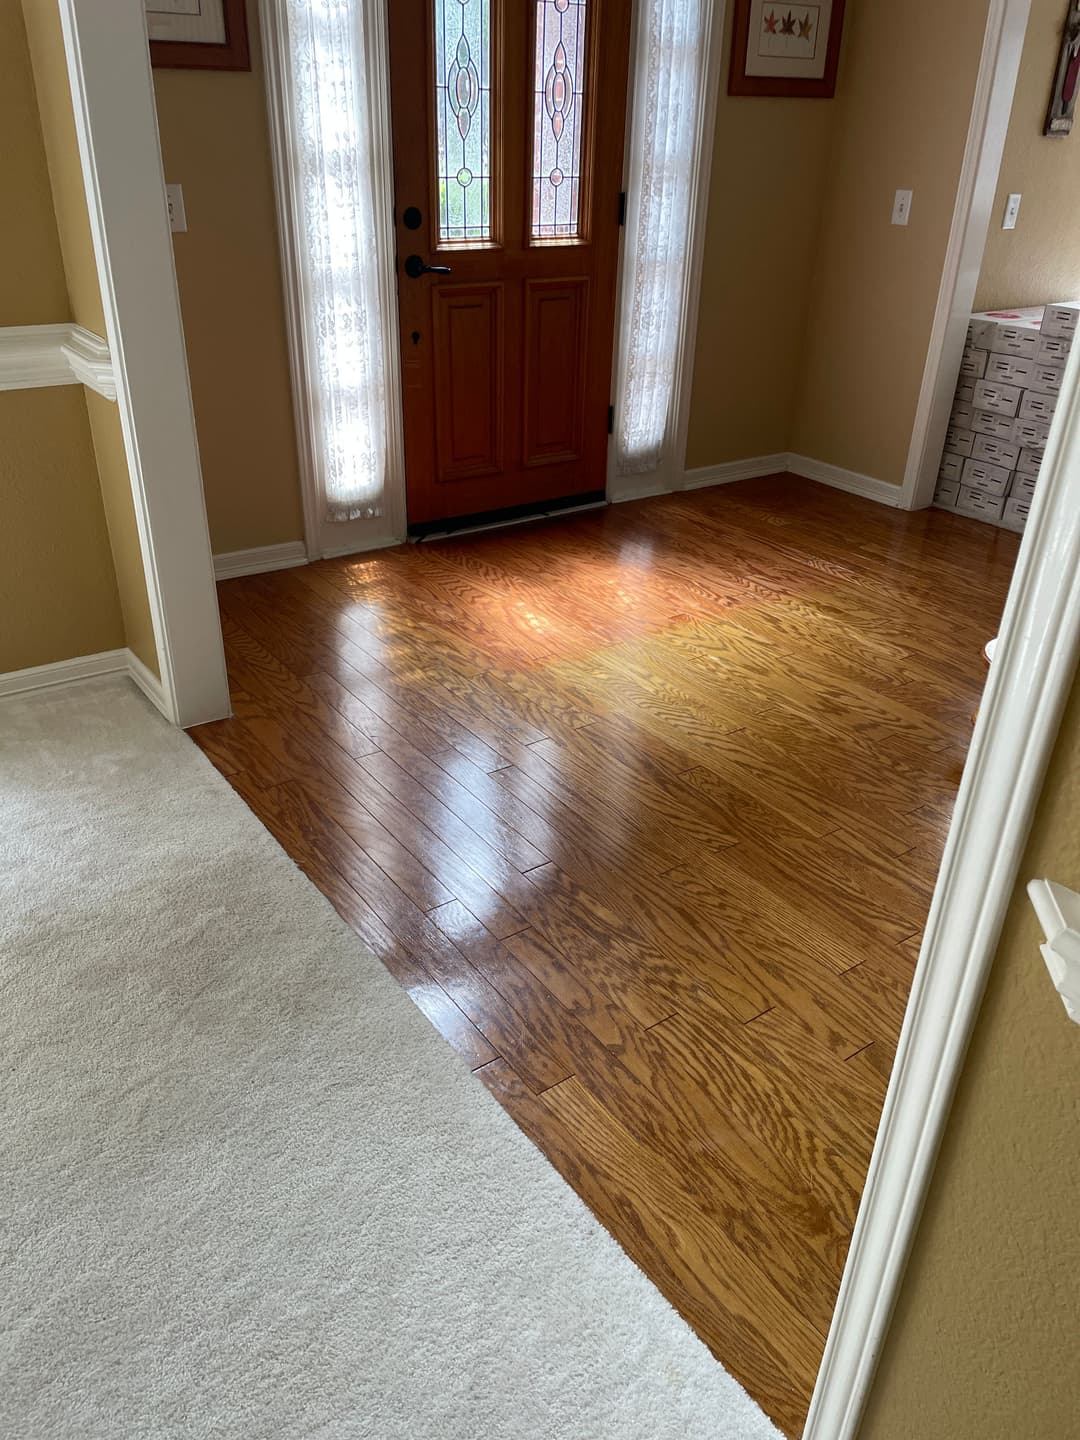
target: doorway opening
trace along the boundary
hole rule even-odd
[[[604,4],[546,0],[531,6],[502,6],[487,0],[406,0],[390,8],[390,46],[398,290],[408,523],[411,534],[449,520],[471,522],[595,499],[604,489],[610,416],[630,15],[629,0],[607,0]]]

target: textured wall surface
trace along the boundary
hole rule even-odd
[[[1064,0],[1033,0],[1014,107],[975,308],[981,309],[1031,305],[1080,297],[1080,134],[1065,138],[1046,138],[1042,132],[1060,47],[1066,7]],[[1023,193],[1019,222],[1014,232],[999,228],[1009,193]]]
[[[1078,682],[1062,726],[952,1113],[926,1208],[861,1433],[861,1440],[946,1440],[1061,1440],[1076,1434],[1080,1403],[1075,1340],[1080,1331],[1080,1227],[1076,1218],[1080,1191],[1080,1028],[1068,1019],[1038,950],[1043,936],[1023,887],[1031,878],[1048,877],[1080,891],[1080,688]]]
[[[248,3],[253,68],[249,73],[155,69],[154,80],[166,180],[182,184],[189,230],[173,237],[212,546],[216,553],[303,539],[303,526],[275,210],[256,6]]]
[[[812,272],[836,101],[735,97],[727,95],[733,7],[729,5],[715,135],[687,453],[688,468],[787,450],[802,356],[802,343],[813,289]]]
[[[122,646],[124,632],[82,387],[0,392],[0,674]],[[0,6],[0,132],[5,140],[0,175],[0,326],[60,323],[72,318],[21,7],[10,1]]]
[[[949,235],[986,22],[987,0],[911,0],[899,7],[890,0],[857,0],[849,8],[847,43],[823,204],[822,228],[813,275],[813,296],[791,449],[796,452],[891,483],[902,483]],[[909,226],[891,225],[894,192],[900,187],[915,190]]]
[[[104,338],[105,322],[81,169],[58,10],[55,0],[23,0],[33,72],[59,239],[71,309],[71,319]],[[154,673],[158,673],[158,661],[118,410],[116,405],[86,391],[86,401],[93,444],[89,459],[99,484],[107,522],[127,644]]]
[[[98,488],[86,408],[81,387],[70,386],[0,392],[0,674],[121,647],[126,643],[101,495]]]
[[[70,320],[69,301],[55,222],[48,174],[20,5],[8,1],[0,7],[0,132],[3,136],[3,166],[0,170],[0,199],[3,203],[4,223],[0,224],[0,326],[58,323]]]

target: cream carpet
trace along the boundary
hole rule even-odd
[[[185,737],[169,728],[122,679],[0,702],[0,1227],[0,1433],[9,1440],[192,1437],[406,1440],[773,1440],[779,1434],[656,1292]]]

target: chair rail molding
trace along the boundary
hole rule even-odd
[[[83,384],[112,401],[117,399],[117,388],[109,347],[106,341],[78,324],[62,323],[28,326],[0,327],[0,390],[6,390]]]

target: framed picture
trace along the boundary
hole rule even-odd
[[[731,95],[754,96],[830,98],[835,94],[845,4],[845,0],[818,0],[814,3],[779,3],[775,0],[734,0],[734,21],[729,90]]]
[[[198,68],[232,70],[250,70],[245,0],[145,0],[152,66],[159,68]]]
[[[1055,76],[1044,132],[1046,136],[1060,137],[1069,134],[1072,130],[1078,90],[1080,86],[1080,4],[1070,1],[1066,16],[1061,51]]]

